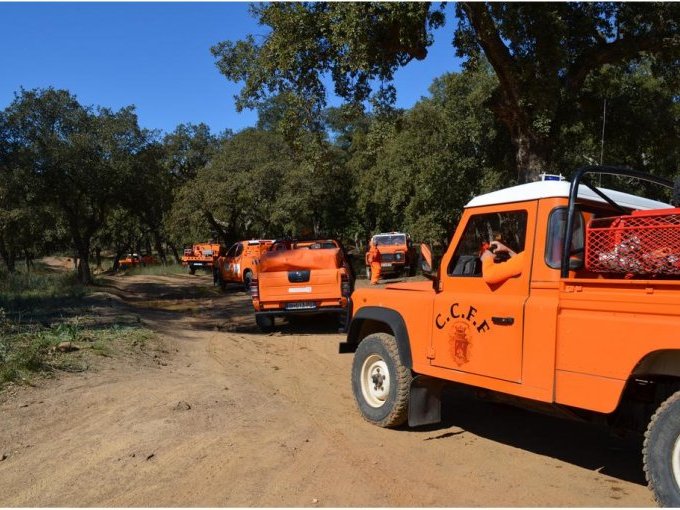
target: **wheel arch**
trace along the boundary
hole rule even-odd
[[[666,349],[651,352],[644,356],[636,365],[631,374],[633,377],[652,376],[676,377],[680,379],[680,349]]]
[[[364,338],[371,334],[380,332],[387,333],[395,337],[398,349],[399,355],[404,366],[410,369],[412,368],[412,358],[408,331],[404,320],[400,313],[392,309],[368,306],[360,309],[354,315],[350,324],[347,337],[347,343],[355,349]]]

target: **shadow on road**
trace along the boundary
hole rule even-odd
[[[646,486],[641,457],[642,438],[615,438],[607,428],[587,423],[549,416],[505,404],[477,399],[469,388],[450,387],[444,390],[442,397],[442,427],[433,427],[435,439],[443,439],[444,435],[437,436],[436,430],[441,428],[458,427],[484,438],[541,455],[550,457],[622,480]]]

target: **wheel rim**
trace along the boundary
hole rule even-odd
[[[676,485],[680,488],[680,436],[677,437],[673,448],[671,461],[673,473]]]
[[[361,373],[361,388],[364,399],[371,407],[378,408],[384,405],[389,395],[390,385],[391,381],[389,372],[386,364],[382,357],[376,354],[372,354],[367,357],[362,366]]]

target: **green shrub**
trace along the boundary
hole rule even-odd
[[[86,354],[89,350],[98,355],[109,356],[115,351],[115,342],[122,342],[124,347],[143,348],[147,341],[154,336],[152,332],[140,326],[121,325],[116,323],[108,325],[86,324],[82,318],[78,317],[51,325],[46,327],[34,324],[21,325],[8,319],[3,309],[0,308],[0,388],[6,382],[18,382],[27,380],[35,373],[47,374],[56,371],[85,371],[88,367]],[[79,348],[76,352],[61,352],[58,347],[66,341]]]

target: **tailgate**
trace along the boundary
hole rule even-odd
[[[259,278],[259,294],[261,303],[280,302],[314,301],[326,299],[337,299],[341,298],[340,279],[340,271],[336,269],[312,269],[310,270],[301,270],[279,271],[260,273]]]

